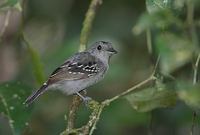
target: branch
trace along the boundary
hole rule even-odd
[[[88,11],[87,11],[85,19],[83,23],[83,27],[81,31],[80,40],[79,52],[80,51],[84,51],[86,49],[86,45],[89,37],[89,34],[91,30],[92,26],[96,13],[96,12],[98,8],[102,2],[101,0],[92,0],[89,7]],[[72,103],[70,107],[70,111],[68,115],[67,128],[66,130],[67,132],[68,133],[72,131],[74,127],[75,123],[75,119],[76,113],[81,103],[81,99],[77,96],[75,96],[77,95],[73,96]]]

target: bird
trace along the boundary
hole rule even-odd
[[[88,49],[82,52],[79,52],[75,54],[69,58],[62,64],[52,72],[52,73],[47,80],[39,89],[34,92],[26,99],[24,103],[28,106],[34,102],[37,98],[45,92],[52,89],[56,90],[60,90],[62,92],[67,95],[71,95],[76,94],[85,102],[86,102],[92,98],[88,97],[84,97],[84,96],[80,94],[80,92],[86,89],[90,86],[95,84],[103,79],[109,68],[110,58],[115,54],[117,54],[117,52],[113,47],[111,42],[105,41],[98,41],[94,43],[93,43]]]

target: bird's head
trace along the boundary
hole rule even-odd
[[[112,55],[117,53],[117,51],[113,48],[112,43],[105,41],[98,41],[94,43],[88,50],[91,54],[95,56],[104,61],[109,61],[109,60]]]

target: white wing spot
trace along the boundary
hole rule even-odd
[[[84,66],[82,65],[77,66],[80,68]]]
[[[75,62],[70,65],[76,65],[78,63],[76,62]]]
[[[67,67],[67,65],[63,65],[63,66],[60,67],[63,68]]]
[[[85,73],[79,72],[77,73],[79,74],[83,74]]]

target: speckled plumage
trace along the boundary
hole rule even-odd
[[[109,60],[112,55],[117,52],[113,49],[111,43],[103,41],[99,41],[95,43],[89,48],[89,49],[83,52],[77,53],[73,56],[67,60],[60,66],[56,69],[53,72],[49,78],[40,88],[40,89],[35,92],[30,96],[29,96],[25,102],[26,104],[30,104],[31,103],[40,95],[46,91],[50,89],[56,89],[60,90],[67,95],[75,94],[75,93],[82,97],[83,98],[78,92],[85,89],[103,79],[104,76],[109,67]]]

